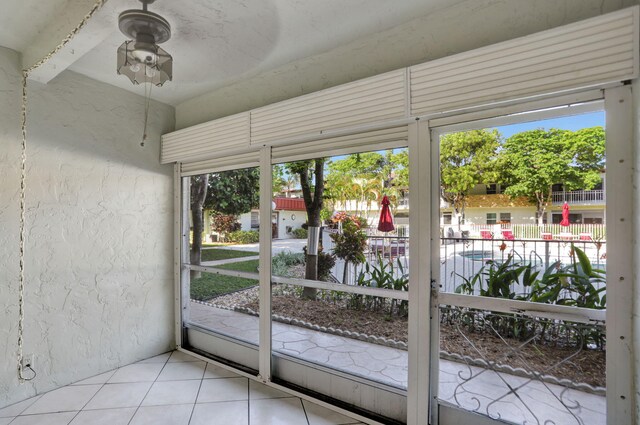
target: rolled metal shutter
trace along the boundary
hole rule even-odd
[[[255,167],[259,167],[259,151],[255,151],[247,153],[224,156],[206,160],[191,162],[181,164],[181,172],[182,176],[186,176],[202,174],[213,172],[219,172],[228,170]]]
[[[250,140],[249,113],[245,112],[179,130],[162,136],[161,163],[196,161],[211,158],[223,152],[250,150]]]
[[[335,137],[296,144],[288,146],[276,146],[272,148],[272,163],[279,163],[307,159],[319,158],[323,157],[375,150],[390,149],[398,147],[406,146],[408,138],[408,126],[397,127],[344,136]]]
[[[320,134],[324,131],[332,129],[346,128],[360,124],[380,122],[407,117],[406,86],[406,70],[402,69],[292,99],[251,111],[251,145],[268,145],[301,135]]]
[[[419,65],[409,68],[410,76],[411,116],[417,116],[449,111],[535,95],[606,84],[638,77],[638,8],[634,7],[587,20]]]
[[[403,119],[490,105],[501,102],[602,86],[638,77],[639,56],[638,15],[639,7],[627,9],[513,40],[346,84],[243,113],[212,121],[167,134],[162,137],[161,163],[206,161],[216,156],[250,152],[264,146],[284,146],[283,158],[310,157],[301,151],[308,148],[321,156],[327,152],[314,148],[330,142],[318,140],[331,131],[338,133],[357,127],[382,124],[379,128],[396,126]],[[303,140],[317,140],[310,144]]]

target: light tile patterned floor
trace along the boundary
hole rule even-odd
[[[232,372],[177,351],[158,356],[105,373],[15,404],[0,410],[0,425],[218,425],[321,425],[358,424],[358,421],[317,405],[240,376]]]

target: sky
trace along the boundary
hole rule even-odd
[[[586,128],[596,126],[605,126],[605,114],[603,110],[595,112],[570,116],[566,116],[552,119],[534,121],[496,127],[504,139],[509,137],[516,133],[531,130],[542,128],[547,129],[554,128],[570,130],[574,131],[582,128]],[[340,155],[329,158],[333,161],[344,159],[347,155]]]
[[[576,130],[589,127],[605,125],[605,115],[603,111],[551,119],[540,121],[535,121],[498,127],[497,128],[505,139],[516,133],[541,128],[547,129],[554,128],[570,130]]]

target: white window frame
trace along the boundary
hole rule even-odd
[[[607,425],[632,425],[634,416],[633,405],[633,375],[628,371],[633,370],[632,329],[633,296],[632,277],[633,252],[632,233],[619,223],[631,223],[632,214],[633,160],[633,126],[631,85],[610,87],[600,91],[587,91],[575,94],[444,118],[431,120],[429,124],[433,141],[431,155],[432,168],[437,171],[439,154],[438,140],[444,133],[510,124],[523,121],[523,116],[530,122],[562,115],[573,115],[561,112],[572,111],[576,114],[604,109],[606,117],[606,155],[608,164],[616,164],[607,169],[606,191],[608,191],[606,220],[608,237],[607,244],[608,257],[607,274],[611,282],[622,283],[607,287],[607,306],[616,306],[606,310],[607,355],[606,361],[607,405]],[[536,314],[545,314],[580,322],[591,320],[602,320],[604,311],[580,311],[581,316],[576,316],[574,311],[565,309],[561,306],[531,303],[525,306],[517,301],[492,299],[480,300],[457,294],[446,294],[435,291],[432,295],[431,317],[438,317],[440,304],[454,304],[484,308],[494,311],[512,312],[513,307]],[[481,424],[502,423],[485,417],[479,418],[472,412],[464,412],[458,407],[442,404],[449,416],[468,421],[479,420]],[[439,331],[438,320],[432,320],[431,333],[431,370],[438,370]],[[434,288],[439,286],[439,256],[438,241],[434,239],[431,251],[432,256]],[[431,410],[430,425],[439,425],[439,407]],[[433,379],[431,390],[432,402],[437,405],[437,379]],[[439,193],[439,188],[434,178],[432,193]],[[438,207],[433,206],[432,216],[437,214]],[[432,220],[432,227],[438,225],[437,221]],[[614,186],[613,182],[628,182]],[[564,111],[556,106],[571,108]],[[573,105],[574,102],[588,102]]]

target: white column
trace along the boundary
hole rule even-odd
[[[431,219],[431,176],[429,131],[426,123],[416,122],[409,125],[409,193],[411,209],[409,218],[411,239],[410,244],[408,349],[408,382],[407,405],[407,424],[412,425],[426,425],[428,421],[430,400],[429,390],[430,386],[430,293],[431,271],[430,259]]]
[[[260,248],[259,253],[260,257],[259,266],[259,327],[259,378],[264,382],[270,381],[271,377],[271,255],[272,233],[271,219],[272,215],[272,195],[271,147],[263,147],[260,152]]]
[[[606,369],[607,405],[607,425],[630,425],[634,423],[634,407],[633,374],[629,372],[634,370],[632,344],[633,287],[634,283],[633,267],[635,263],[632,230],[634,226],[634,217],[632,213],[633,179],[633,118],[631,86],[623,86],[605,90],[607,178],[606,187],[607,195],[607,215],[606,219],[607,235],[607,315],[606,320],[607,346]]]

